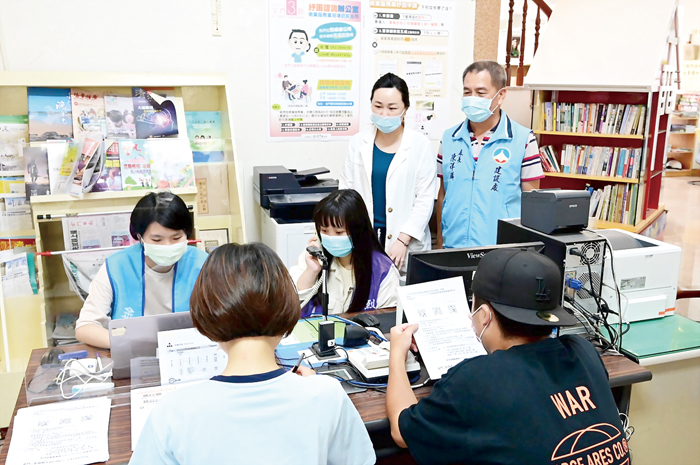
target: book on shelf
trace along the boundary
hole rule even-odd
[[[598,189],[592,192],[591,197],[591,201],[589,215],[599,220],[630,225],[635,225],[638,218],[638,213],[642,203],[638,201],[640,193],[640,186],[637,184],[613,184],[604,186],[604,189]]]
[[[642,152],[642,148],[619,148],[594,146],[563,144],[561,154],[561,162],[557,161],[558,157],[557,150],[551,145],[540,146],[540,154],[545,170],[549,172],[559,172],[567,174],[576,174],[592,176],[607,176],[634,179],[638,176]]]
[[[0,172],[24,171],[24,164],[20,154],[19,141],[28,142],[28,115],[10,115],[6,116],[0,115]]]
[[[108,95],[104,97],[104,105],[105,109],[107,138],[125,138],[132,139],[136,138],[136,131],[134,109],[134,102],[132,97],[128,96]]]
[[[547,131],[575,133],[589,133],[627,135],[642,135],[644,131],[644,121],[646,109],[644,105],[617,104],[544,102],[543,120],[541,126]]]
[[[106,134],[105,108],[104,95],[104,91],[87,91],[80,89],[71,89],[73,136],[75,139],[102,139]]]
[[[29,141],[40,141],[60,139],[68,139],[73,137],[71,96],[70,89],[52,88],[28,87],[28,113]]]

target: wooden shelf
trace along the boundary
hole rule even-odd
[[[34,228],[29,230],[22,230],[4,231],[0,231],[0,239],[13,239],[31,237],[35,237],[35,232]]]
[[[667,177],[677,177],[692,176],[692,170],[690,169],[684,169],[678,170],[668,169],[664,171],[664,176]]]
[[[622,183],[638,184],[639,180],[636,178],[612,177],[613,176],[599,176],[576,174],[567,173],[551,172],[544,172],[545,177],[554,177],[576,179],[596,181],[600,181]]]
[[[197,187],[189,187],[185,188],[163,189],[146,189],[140,190],[118,191],[87,193],[80,196],[74,196],[67,194],[36,196],[30,197],[31,204],[46,204],[68,202],[77,202],[95,200],[109,200],[129,198],[140,198],[152,192],[167,190],[179,196],[197,193]]]
[[[645,136],[641,135],[631,135],[611,134],[589,133],[566,132],[556,131],[551,131],[535,130],[533,131],[535,134],[546,135],[553,135],[575,137],[596,137],[607,138],[628,139],[643,140]]]
[[[647,218],[637,223],[637,225],[632,225],[619,223],[600,220],[595,219],[594,229],[611,229],[613,228],[620,229],[637,234],[644,230],[660,216],[665,210],[665,204],[660,204],[658,209],[648,214]]]

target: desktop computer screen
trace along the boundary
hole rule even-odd
[[[530,242],[526,243],[519,243],[456,249],[444,249],[413,253],[409,254],[407,269],[406,284],[409,285],[455,277],[462,277],[470,306],[472,297],[471,288],[472,277],[478,266],[480,260],[488,251],[504,248],[520,248],[542,253],[545,245],[541,242]]]

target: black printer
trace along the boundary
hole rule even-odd
[[[261,206],[269,211],[270,217],[275,219],[279,222],[293,222],[310,221],[316,204],[330,193],[338,189],[338,180],[330,179],[319,179],[318,176],[330,172],[327,168],[322,167],[301,171],[286,168],[282,166],[254,166],[254,190]]]

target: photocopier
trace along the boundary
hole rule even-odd
[[[323,167],[300,171],[279,166],[254,166],[254,190],[261,209],[261,226],[262,242],[270,247],[277,253],[288,268],[295,264],[299,256],[315,232],[315,228],[312,218],[313,211],[317,203],[332,192],[338,190],[338,180],[330,179],[319,179],[318,176],[330,172],[327,168]]]

